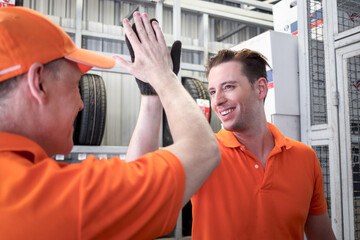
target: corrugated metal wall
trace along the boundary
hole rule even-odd
[[[111,54],[119,54],[128,58],[128,51],[124,41],[124,34],[120,21],[130,13],[138,4],[130,1],[108,0],[83,0],[82,5],[82,25],[80,30],[76,28],[76,0],[65,0],[61,1],[49,0],[24,0],[24,6],[32,8],[48,16],[70,34],[75,42],[77,35],[81,34],[81,47],[91,50]],[[133,77],[123,71],[116,69],[110,72],[105,72],[98,70],[91,70],[96,74],[101,75],[105,81],[107,93],[107,116],[105,133],[102,145],[127,146],[136,123],[140,102],[140,95]],[[207,58],[204,54],[203,38],[202,21],[203,17],[201,13],[182,11],[181,16],[181,32],[183,45],[182,62],[195,66],[196,70],[182,70],[180,75],[197,78],[207,84],[203,66]],[[215,19],[209,16],[209,29],[208,36],[209,42],[208,51],[210,56],[216,53],[219,49],[229,48],[266,30],[255,27],[246,27],[221,42],[216,42],[216,38],[239,26],[241,23],[228,20]],[[163,31],[170,47],[173,41],[173,8],[163,7]],[[147,12],[151,18],[156,17],[155,3],[143,3],[138,10],[142,12]],[[214,114],[212,114],[212,128],[216,133],[220,128],[220,122]]]

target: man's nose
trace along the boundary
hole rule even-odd
[[[225,101],[226,103],[226,99],[224,95],[221,91],[217,91],[219,92],[216,92],[214,98],[213,96],[213,100],[212,100],[214,105],[217,106],[218,106],[224,103]]]

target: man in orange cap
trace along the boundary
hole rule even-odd
[[[218,146],[209,126],[196,105],[180,84],[172,70],[172,62],[162,33],[157,22],[150,23],[147,14],[134,13],[134,20],[138,30],[140,42],[126,18],[123,22],[125,31],[137,57],[132,64],[118,56],[114,56],[119,65],[141,80],[152,85],[160,98],[168,116],[174,140],[174,144],[164,149],[144,155],[132,162],[122,161],[118,157],[100,161],[92,156],[77,164],[68,165],[54,161],[50,156],[69,153],[73,146],[73,122],[77,114],[83,107],[78,88],[80,76],[94,66],[101,68],[112,68],[115,63],[114,59],[102,56],[76,47],[67,34],[44,16],[32,10],[20,7],[0,8],[0,177],[0,239],[152,239],[170,232],[175,225],[178,214],[181,208],[197,190],[219,163],[220,156]],[[172,107],[176,101],[176,108]]]

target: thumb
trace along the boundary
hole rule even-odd
[[[117,55],[114,55],[112,56],[116,63],[122,68],[126,70],[131,73],[131,66],[132,64],[128,62],[128,61],[121,57]]]

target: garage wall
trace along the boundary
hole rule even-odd
[[[87,49],[103,53],[107,55],[119,54],[130,61],[128,50],[125,43],[123,29],[120,25],[122,19],[128,15],[138,4],[140,12],[147,12],[151,18],[156,17],[155,4],[151,2],[147,3],[137,4],[132,1],[106,0],[64,0],[60,1],[50,0],[24,0],[24,6],[29,7],[49,16],[52,20],[63,28],[72,38],[76,44]],[[198,12],[182,11],[181,16],[181,40],[183,44],[182,57],[182,69],[179,73],[183,76],[194,77],[207,84],[204,72],[204,66],[208,57],[213,55],[223,48],[229,48],[267,29],[249,26],[221,42],[217,42],[217,37],[222,35],[240,25],[241,23],[233,21],[208,17],[209,31],[203,31],[203,14]],[[140,104],[140,95],[136,84],[132,76],[120,69],[114,69],[109,72],[94,69],[92,73],[101,75],[105,81],[107,96],[107,114],[106,127],[102,145],[115,146],[127,146],[130,140],[132,132],[135,126]],[[169,47],[173,44],[173,8],[163,6],[163,24],[162,28]],[[76,7],[78,3],[82,3],[82,23],[80,29],[76,27]],[[216,133],[220,128],[220,122],[213,113],[211,127]],[[208,46],[204,46],[203,34],[207,34]]]

